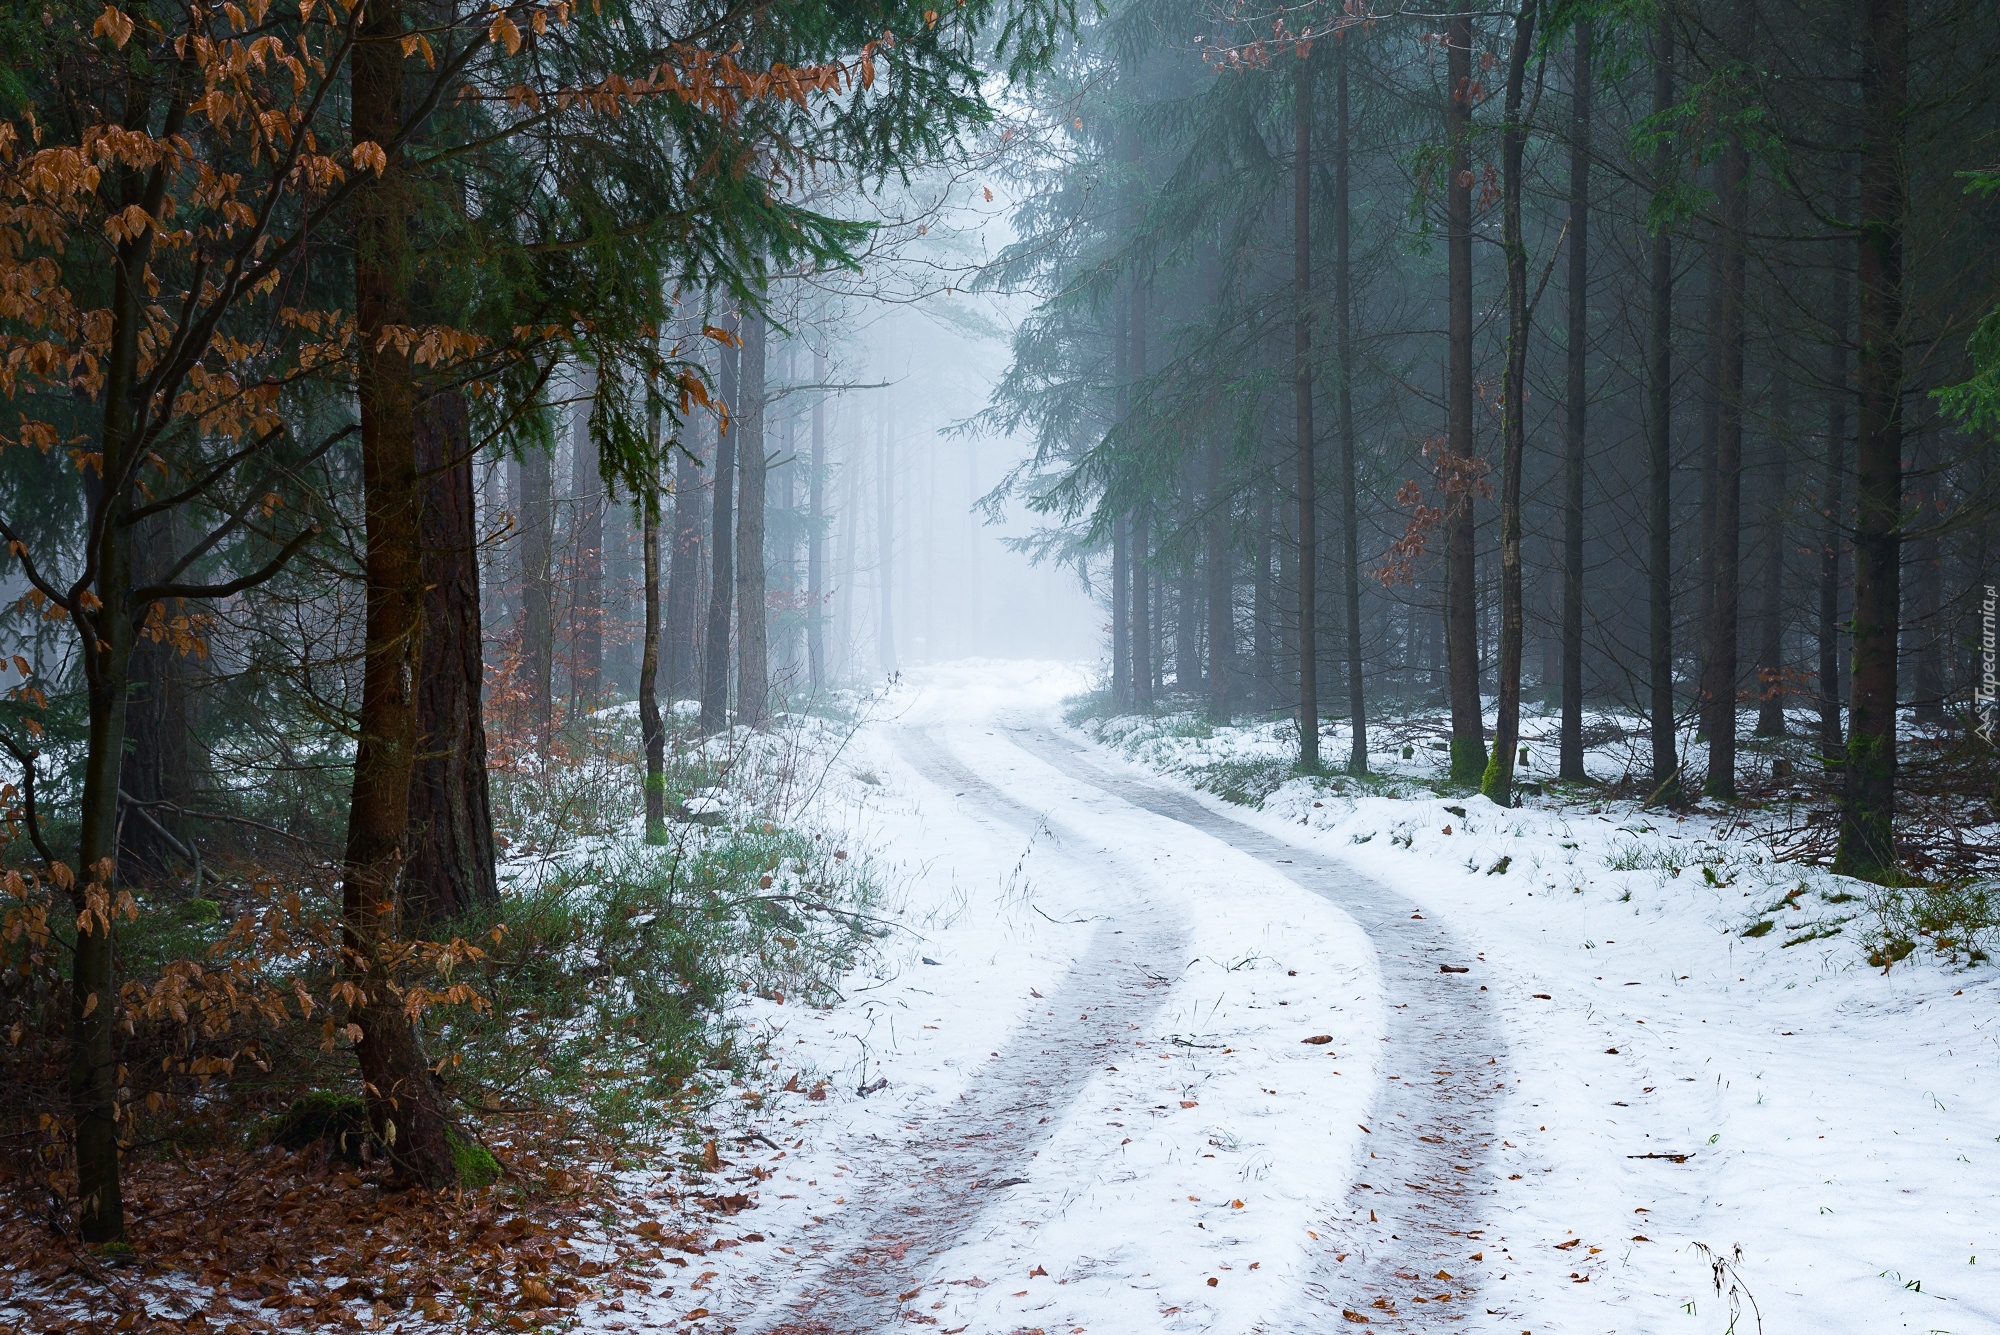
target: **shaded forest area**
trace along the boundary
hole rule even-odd
[[[1562,3],[1404,14],[1356,3],[1283,7],[1114,4],[1059,61],[1031,120],[1044,152],[1019,176],[1018,238],[989,279],[1040,294],[984,422],[1032,432],[1039,451],[1008,489],[1050,517],[1041,540],[1082,567],[1109,609],[1108,711],[1195,707],[1215,721],[1262,710],[1298,719],[1298,765],[1368,772],[1370,721],[1448,745],[1448,780],[1509,804],[1521,788],[1584,782],[1586,750],[1628,738],[1631,764],[1595,778],[1652,804],[1753,801],[1796,853],[1870,879],[1982,874],[1995,854],[1991,685],[1996,321],[1996,29],[1981,4],[1728,2],[1624,7]],[[1529,774],[1522,712],[1553,716],[1551,754]],[[1347,753],[1322,757],[1322,725],[1336,719]]]
[[[862,642],[832,580],[855,584],[856,486],[878,486],[879,553],[892,553],[895,489],[912,487],[878,411],[872,467],[858,416],[845,432],[853,468],[829,467],[826,347],[804,336],[838,314],[815,283],[858,273],[880,229],[862,189],[959,152],[992,122],[988,77],[1038,69],[1073,16],[1060,5],[507,3],[476,10],[424,0],[227,4],[50,0],[0,18],[0,386],[11,409],[0,447],[0,536],[7,543],[6,896],[0,942],[0,1160],[8,1250],[59,1292],[76,1273],[116,1296],[91,1312],[128,1329],[146,1307],[99,1267],[191,1255],[190,1267],[283,1273],[272,1236],[191,1228],[246,1208],[298,1224],[298,1263],[331,1231],[380,1226],[357,1266],[493,1234],[507,1208],[601,1201],[588,1167],[678,1145],[739,1062],[719,1010],[732,992],[818,997],[867,936],[868,873],[803,821],[807,751],[839,740],[774,717],[851,667]],[[435,1217],[394,1202],[378,1217],[339,1198],[355,1168],[379,1185],[458,1193],[504,1180],[512,1193]],[[438,1320],[500,1299],[428,1262],[381,1282]],[[845,481],[846,545],[829,551],[831,488]],[[547,1229],[520,1217],[500,1244],[534,1253]],[[645,808],[644,841],[612,842]],[[873,608],[890,618],[885,554]]]

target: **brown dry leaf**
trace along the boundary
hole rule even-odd
[[[1573,1238],[1563,1243],[1554,1245],[1556,1250],[1569,1250],[1578,1246],[1580,1242],[1580,1238]]]
[[[1347,1321],[1360,1324],[1370,1324],[1371,1318],[1350,1309],[1343,1309],[1342,1315]]]
[[[1308,1037],[1300,1041],[1304,1044],[1315,1045],[1328,1045],[1334,1040],[1330,1034],[1321,1034]]]
[[[1047,1272],[1044,1267],[1038,1264],[1029,1272],[1029,1278],[1038,1277],[1047,1277]]]

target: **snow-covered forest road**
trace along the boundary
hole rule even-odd
[[[1887,980],[1844,959],[1717,932],[1714,908],[1747,892],[1662,877],[1663,898],[1575,870],[1594,832],[1535,828],[1532,813],[1431,811],[1439,802],[1382,799],[1256,812],[1197,796],[1062,727],[1055,706],[1067,673],[972,667],[927,673],[856,738],[829,793],[878,862],[900,930],[831,1012],[753,1002],[743,1018],[797,1089],[743,1117],[775,1150],[738,1155],[716,1178],[756,1194],[755,1235],[701,1261],[707,1321],[743,1332],[1033,1332],[1397,1330],[1722,1331],[1739,1305],[1738,1331],[1777,1330],[2000,1331],[1999,1249],[1981,1246],[1996,1186],[1995,989],[1989,972],[1910,968]],[[1728,1263],[1719,1295],[1702,1245]]]

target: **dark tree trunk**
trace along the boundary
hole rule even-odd
[[[572,668],[571,695],[586,713],[598,704],[603,688],[605,531],[603,490],[599,474],[599,450],[590,419],[597,385],[594,369],[585,367],[580,377],[579,400],[572,424],[570,488],[575,511],[573,548],[577,565],[573,605],[575,658]]]
[[[1845,279],[1836,277],[1836,310],[1828,351],[1827,433],[1821,501],[1822,513],[1817,625],[1819,742],[1828,766],[1838,767],[1844,760],[1844,736],[1841,710],[1840,645],[1841,554],[1846,531],[1844,494],[1849,403],[1847,330],[1848,298]]]
[[[1520,9],[1508,64],[1502,146],[1502,208],[1507,300],[1507,353],[1502,392],[1503,422],[1500,503],[1500,621],[1497,660],[1497,705],[1494,749],[1482,779],[1482,792],[1499,806],[1510,807],[1518,741],[1525,617],[1521,535],[1522,472],[1525,461],[1525,413],[1527,346],[1530,330],[1526,247],[1521,219],[1527,127],[1523,119],[1525,75],[1533,39],[1537,5],[1525,3]]]
[[[1151,613],[1152,561],[1148,504],[1141,502],[1132,520],[1129,547],[1131,612],[1129,629],[1132,653],[1131,673],[1134,705],[1143,712],[1151,712],[1154,705],[1153,619]],[[1134,385],[1146,375],[1146,295],[1143,281],[1134,278],[1129,289],[1130,311],[1128,323],[1128,371]]]
[[[1121,710],[1128,707],[1132,701],[1129,614],[1130,594],[1129,523],[1127,516],[1121,514],[1113,518],[1110,586],[1112,675],[1110,687],[1113,707]]]
[[[1699,512],[1697,650],[1705,666],[1709,632],[1714,613],[1713,549],[1715,540],[1716,463],[1720,417],[1722,295],[1725,284],[1725,247],[1713,235],[1707,243],[1704,281],[1705,339],[1702,380]],[[1697,678],[1697,738],[1706,740],[1709,712],[1705,702],[1706,677]]]
[[[1648,676],[1653,799],[1673,805],[1681,800],[1680,762],[1677,753],[1673,639],[1672,454],[1672,354],[1674,278],[1672,233],[1662,220],[1650,239],[1646,425],[1648,450]],[[1670,8],[1662,6],[1653,35],[1653,114],[1664,119],[1674,103],[1675,20]],[[1651,185],[1655,205],[1663,208],[1671,196],[1676,169],[1674,143],[1663,134],[1655,145]]]
[[[1567,783],[1587,780],[1582,739],[1583,675],[1584,484],[1587,462],[1587,371],[1589,171],[1591,149],[1592,23],[1579,18],[1575,33],[1570,168],[1567,364],[1561,647],[1561,710],[1558,777]]]
[[[1471,197],[1472,27],[1470,0],[1455,0],[1447,27],[1447,93],[1446,120],[1449,156],[1447,192],[1448,332],[1448,432],[1441,472],[1446,490],[1444,528],[1444,634],[1451,722],[1450,781],[1465,786],[1480,784],[1487,765],[1479,677],[1479,633],[1473,485],[1474,402]]]
[[[1232,557],[1231,508],[1224,482],[1224,445],[1218,438],[1207,445],[1205,488],[1208,510],[1206,540],[1206,620],[1208,641],[1207,676],[1210,718],[1225,723],[1230,718],[1237,657],[1234,596],[1234,566]]]
[[[649,843],[666,843],[665,814],[665,730],[657,690],[661,654],[662,618],[660,567],[660,524],[661,498],[658,475],[648,476],[649,488],[637,497],[641,520],[642,595],[644,624],[637,690],[645,763],[644,798],[645,839]],[[648,375],[647,432],[649,444],[656,458],[661,442],[663,409],[656,375]]]
[[[1132,675],[1134,706],[1142,712],[1150,712],[1155,704],[1151,622],[1151,560],[1148,506],[1142,503],[1133,518],[1131,528],[1131,621]]]
[[[1903,284],[1904,148],[1909,33],[1907,0],[1864,0],[1856,381],[1858,398],[1852,675],[1845,786],[1835,870],[1870,879],[1884,878],[1894,869],[1894,806],[1902,497]]]
[[[75,876],[69,886],[69,908],[75,916],[67,1026],[67,1085],[76,1171],[79,1234],[87,1245],[122,1241],[124,1229],[118,1101],[120,1083],[113,1029],[116,1005],[115,921],[111,906],[115,876],[131,663],[135,647],[133,534],[122,522],[130,505],[129,491],[98,486],[86,494],[96,527],[94,607],[74,597],[65,608],[79,635],[79,658],[85,683],[87,725]],[[136,276],[147,270],[152,242],[149,232],[119,242],[111,270],[110,339],[103,362],[100,480],[134,474],[140,330],[150,321]],[[149,124],[151,85],[135,76],[128,86],[128,119],[139,126]],[[146,191],[135,170],[116,174],[118,195],[129,205],[145,208]]]
[[[415,437],[416,390],[410,357],[379,337],[381,329],[410,323],[408,218],[410,206],[399,143],[403,94],[402,11],[396,0],[375,0],[367,10],[351,65],[353,139],[382,146],[389,166],[373,180],[364,174],[354,195],[358,389],[365,518],[365,650],[343,883],[343,942],[348,980],[363,994],[348,1006],[347,1022],[361,1031],[356,1046],[367,1116],[400,1178],[434,1189],[454,1185],[461,1179],[457,1153],[461,1139],[430,1070],[415,1026],[406,1012],[388,961],[399,933],[399,879],[403,869],[418,739],[418,707],[413,685],[421,679],[425,573],[420,532],[421,496]]]
[[[738,499],[736,587],[738,634],[738,709],[741,722],[760,727],[767,721],[770,703],[769,632],[766,548],[766,502],[768,463],[765,438],[768,322],[758,313],[745,322],[741,372],[742,432],[737,448],[741,491]]]
[[[1352,732],[1347,767],[1351,774],[1362,775],[1368,772],[1368,738],[1361,616],[1358,517],[1358,475],[1353,405],[1353,336],[1350,169],[1351,133],[1348,45],[1343,38],[1336,50],[1336,120],[1334,182],[1336,355],[1338,368],[1337,405],[1338,412],[1343,595],[1345,606],[1345,648],[1348,706]]]
[[[1278,703],[1275,633],[1276,599],[1272,573],[1273,541],[1277,518],[1274,480],[1270,474],[1268,421],[1261,422],[1256,475],[1256,503],[1254,553],[1252,655],[1256,706],[1261,712],[1276,708]]]
[[[699,679],[696,638],[699,603],[699,562],[702,535],[701,510],[701,472],[691,451],[684,446],[676,449],[673,464],[673,498],[666,539],[668,564],[664,617],[665,690],[669,705],[699,693]]]
[[[807,574],[807,645],[809,684],[815,693],[827,685],[825,645],[825,489],[827,473],[825,418],[826,397],[823,390],[816,390],[812,408],[811,429],[811,468],[808,484]],[[829,370],[824,352],[815,352],[813,369],[814,385],[825,385]]]
[[[1317,670],[1317,522],[1318,494],[1315,472],[1316,439],[1313,420],[1313,381],[1311,355],[1311,219],[1313,66],[1309,54],[1296,60],[1294,187],[1294,360],[1298,529],[1298,684],[1299,770],[1312,774],[1320,770]]]
[[[1773,369],[1771,459],[1767,482],[1763,540],[1758,663],[1759,709],[1754,735],[1761,737],[1783,737],[1786,733],[1785,707],[1787,695],[1784,679],[1785,666],[1783,649],[1785,622],[1784,581],[1786,533],[1785,515],[1789,504],[1790,403],[1789,382],[1781,369]]]
[[[179,644],[172,623],[188,614],[186,601],[177,599],[144,612],[128,665],[129,682],[125,726],[125,756],[119,783],[122,799],[145,810],[144,817],[129,811],[119,821],[119,871],[128,878],[164,878],[176,853],[188,847],[194,836],[174,808],[188,808],[195,785],[196,755],[187,682],[191,672],[190,656]],[[131,526],[133,582],[141,586],[165,575],[175,558],[174,528],[177,511],[148,516]]]
[[[553,529],[551,463],[550,456],[531,448],[525,451],[517,470],[520,535],[521,633],[520,651],[530,718],[539,745],[545,749],[553,738],[553,621],[551,563]]]
[[[1112,663],[1111,689],[1113,708],[1123,710],[1133,703],[1131,637],[1131,582],[1130,523],[1128,515],[1121,510],[1112,521],[1111,615]],[[1112,338],[1115,426],[1123,423],[1130,408],[1129,304],[1121,300],[1115,304]]]
[[[1199,576],[1200,572],[1190,544],[1189,553],[1179,562],[1175,628],[1175,681],[1178,692],[1192,697],[1198,694],[1203,687],[1201,646],[1202,636],[1201,615],[1205,601]]]
[[[417,408],[414,446],[421,480],[421,534],[424,592],[421,664],[417,690],[418,753],[412,778],[407,861],[403,894],[406,918],[418,923],[439,923],[498,900],[482,706],[484,676],[470,421],[465,397],[453,390],[436,393]]]
[[[1744,408],[1746,250],[1750,183],[1748,151],[1740,128],[1729,132],[1720,163],[1721,282],[1716,339],[1718,363],[1713,525],[1708,555],[1711,608],[1703,665],[1704,732],[1708,742],[1708,763],[1703,792],[1713,798],[1730,799],[1736,795],[1735,771],[1740,619],[1741,476]],[[1745,49],[1750,35],[1749,5],[1737,0],[1735,22],[1738,49]]]
[[[886,403],[878,414],[877,462],[877,640],[878,660],[884,675],[897,673],[899,666],[894,610],[895,568],[895,469],[894,430]]]
[[[1946,722],[1945,702],[1944,639],[1940,625],[1943,600],[1942,551],[1935,526],[1940,510],[1932,493],[1938,473],[1933,429],[1919,428],[1913,433],[1918,438],[1911,449],[1913,472],[1922,480],[1907,506],[1916,535],[1908,538],[1911,596],[1908,617],[1912,674],[1912,718],[1916,723],[1937,726]]]
[[[720,387],[724,409],[731,420],[719,424],[711,484],[713,488],[711,518],[709,526],[711,588],[707,613],[701,693],[700,727],[705,734],[718,734],[729,727],[728,695],[731,638],[730,616],[735,584],[733,550],[736,449],[739,428],[735,420],[740,409],[740,347],[725,341],[721,351]],[[723,320],[723,328],[735,335],[741,326],[738,316],[733,312]]]

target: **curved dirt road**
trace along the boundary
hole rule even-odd
[[[1371,1329],[1421,1331],[1454,1325],[1472,1315],[1477,1294],[1457,1273],[1480,1244],[1480,1197],[1492,1143],[1492,1103],[1505,1071],[1490,1003],[1471,974],[1440,972],[1465,954],[1438,925],[1421,917],[1409,901],[1313,850],[1284,842],[1174,791],[1095,762],[1092,753],[1043,725],[1017,720],[1002,722],[1005,738],[1075,781],[1230,845],[1337,905],[1359,922],[1378,952],[1387,1019],[1381,1083],[1357,1174],[1343,1203],[1331,1202],[1311,1280],[1276,1330],[1353,1329],[1364,1316]],[[888,1147],[838,1229],[803,1254],[789,1296],[741,1329],[761,1335],[866,1335],[925,1319],[905,1302],[991,1204],[1024,1174],[1066,1107],[1124,1042],[1126,1032],[1160,1005],[1185,938],[1184,926],[1146,903],[1136,867],[1108,848],[1084,855],[1065,849],[1102,879],[1105,917],[1036,1022],[1013,1036],[950,1109],[933,1115],[910,1149]],[[922,729],[904,729],[899,748],[918,771],[1017,833],[1033,835],[1044,816],[980,778]]]

